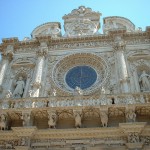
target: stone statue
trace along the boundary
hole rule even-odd
[[[107,112],[103,111],[101,111],[100,114],[100,116],[102,124],[103,127],[107,127],[108,123],[108,116]]]
[[[0,129],[2,130],[6,130],[7,124],[6,117],[3,113],[0,117]]]
[[[48,122],[49,128],[56,128],[57,116],[58,115],[54,112],[50,112],[48,115],[48,120],[49,118]]]
[[[135,122],[136,118],[136,114],[135,114],[134,110],[130,109],[126,112],[126,118],[127,122]]]
[[[74,112],[75,122],[75,126],[76,128],[80,128],[82,124],[81,122],[82,118],[81,112],[76,112],[78,111]]]
[[[25,86],[25,81],[24,83],[23,78],[21,75],[16,83],[16,86],[14,92],[13,93],[13,97],[16,98],[21,98],[23,94]]]
[[[141,90],[144,91],[149,91],[150,89],[150,75],[149,75],[144,71],[146,70],[144,70],[141,75],[139,79],[139,82],[141,86]]]

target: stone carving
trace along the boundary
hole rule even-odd
[[[76,128],[81,128],[82,122],[81,123],[82,119],[82,112],[80,111],[74,111],[75,125]]]
[[[25,86],[25,83],[22,76],[21,75],[16,83],[16,85],[15,89],[13,93],[13,97],[16,98],[21,98],[23,94]]]
[[[48,52],[48,51],[47,47],[39,47],[39,48],[36,52],[37,55],[40,56],[46,56]]]
[[[7,119],[5,115],[3,114],[1,114],[0,119],[0,129],[2,130],[6,130],[7,126]]]
[[[124,41],[123,40],[120,36],[116,36],[113,44],[113,48],[116,50],[123,49],[125,49],[126,45],[126,42]]]
[[[100,111],[100,116],[102,124],[103,127],[107,127],[108,125],[108,113],[105,111]]]
[[[48,122],[49,128],[56,128],[57,119],[57,115],[55,111],[54,113],[52,110],[52,112],[48,112],[48,120],[49,118]]]
[[[137,132],[133,133],[129,133],[128,136],[128,142],[131,143],[139,143],[140,142],[139,133],[135,133]]]
[[[150,75],[147,74],[145,70],[144,69],[139,79],[140,87],[141,87],[141,91],[149,91],[150,89]]]
[[[12,97],[12,93],[9,89],[7,92],[6,90],[5,98],[11,98]]]
[[[30,124],[30,114],[28,113],[23,113],[21,117],[21,118],[23,121],[23,126],[29,126]]]
[[[76,86],[75,90],[75,94],[79,95],[83,95],[83,91],[80,87]]]
[[[20,141],[20,145],[22,146],[26,146],[27,145],[27,141],[26,137],[22,137]]]
[[[136,118],[136,114],[133,109],[129,109],[126,113],[126,121],[129,122],[135,122]]]
[[[56,89],[53,89],[52,94],[52,96],[56,96],[57,92]]]
[[[104,87],[102,87],[101,90],[101,94],[105,94],[105,92],[106,92]]]

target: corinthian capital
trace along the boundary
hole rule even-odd
[[[2,57],[5,59],[12,59],[13,55],[14,55],[13,51],[14,49],[12,45],[8,45],[5,51],[2,52]]]
[[[37,51],[36,52],[37,56],[46,56],[48,52],[48,48],[46,47],[39,47]]]
[[[113,48],[116,50],[124,50],[126,47],[126,41],[123,40],[120,36],[116,36],[113,44]]]

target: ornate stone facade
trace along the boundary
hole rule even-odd
[[[62,37],[60,23],[56,22],[51,22],[40,25],[33,30],[31,39],[26,37],[22,42],[15,38],[2,39],[0,46],[0,50],[2,54],[2,58],[0,70],[0,149],[21,150],[118,150],[150,150],[150,27],[146,27],[146,31],[136,30],[134,24],[126,18],[114,16],[104,18],[103,29],[103,34],[99,33],[101,13],[92,11],[92,9],[81,6],[64,17],[65,35]]]

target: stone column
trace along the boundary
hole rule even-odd
[[[31,97],[39,97],[40,91],[40,89],[42,85],[42,79],[43,73],[45,62],[45,58],[48,52],[48,48],[46,43],[44,42],[42,42],[39,48],[36,53],[38,58],[37,59],[36,68],[34,81],[32,85],[33,89]]]
[[[6,49],[2,54],[2,61],[1,65],[2,63],[0,70],[0,88],[1,92],[3,89],[2,85],[4,81],[4,76],[5,78],[6,73],[9,63],[11,60],[13,56],[13,46],[9,45],[8,45]]]
[[[124,42],[120,36],[115,36],[115,39],[113,47],[115,51],[116,58],[117,64],[118,74],[119,72],[120,85],[122,90],[120,91],[123,93],[129,93],[130,91],[128,83],[128,76],[129,78],[128,74],[127,67],[124,54],[124,50],[126,46],[125,41]]]

